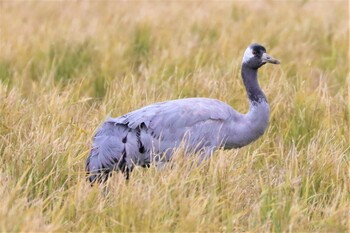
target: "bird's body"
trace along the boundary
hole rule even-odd
[[[116,118],[110,118],[105,121],[95,135],[93,145],[86,166],[91,181],[106,179],[108,174],[113,170],[120,170],[128,175],[135,165],[147,166],[154,161],[169,161],[175,149],[182,145],[188,153],[200,153],[203,158],[209,155],[218,148],[230,149],[244,146],[260,137],[267,128],[270,110],[266,98],[258,85],[257,76],[257,69],[265,63],[256,64],[257,68],[246,66],[244,59],[248,59],[244,56],[242,67],[242,76],[249,98],[250,106],[248,114],[241,114],[225,103],[215,99],[203,98],[194,98],[180,99],[157,103],[142,108]],[[269,57],[272,63],[276,64],[279,62]],[[247,50],[252,46],[259,46],[255,44],[250,46]]]

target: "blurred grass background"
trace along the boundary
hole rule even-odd
[[[324,1],[265,1],[13,1],[0,1],[0,192],[2,203],[0,207],[0,231],[260,231],[286,232],[317,231],[350,232],[350,147],[349,2],[344,0]],[[210,97],[225,101],[241,112],[247,112],[248,103],[240,76],[240,65],[244,50],[252,42],[262,43],[271,55],[283,61],[280,66],[266,66],[260,70],[259,79],[271,105],[270,125],[265,135],[253,144],[239,150],[219,151],[210,160],[195,168],[191,167],[194,158],[176,157],[166,169],[158,172],[153,166],[149,169],[136,169],[129,182],[125,182],[122,175],[116,173],[108,184],[108,193],[101,187],[91,187],[85,182],[84,165],[94,131],[107,115],[117,116],[150,103],[176,98],[195,97]]]

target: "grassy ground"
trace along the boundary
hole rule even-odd
[[[350,232],[350,102],[348,1],[272,1],[201,2],[164,2],[84,1],[80,2],[56,1],[0,1],[0,231],[273,231],[279,232],[321,231]],[[250,42],[258,42],[266,46],[269,53],[282,61],[280,66],[266,66],[260,70],[259,79],[271,105],[271,118],[268,130],[262,138],[245,148],[228,151],[218,151],[215,156],[198,167],[191,167],[193,158],[176,157],[171,165],[160,171],[154,169],[136,169],[129,182],[125,182],[121,174],[114,175],[106,188],[89,186],[85,181],[84,166],[94,131],[108,114],[116,116],[153,102],[177,98],[201,96],[216,98],[227,102],[243,113],[249,108],[239,73],[242,54]]]

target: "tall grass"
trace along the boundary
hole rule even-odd
[[[205,1],[179,2],[59,1],[4,1],[0,2],[0,225],[0,231],[251,231],[300,232],[311,231],[350,232],[350,102],[348,1],[330,1],[253,1],[213,2]],[[258,42],[266,46],[269,53],[283,62],[279,67],[266,65],[259,73],[259,79],[271,105],[271,117],[268,130],[262,138],[247,147],[229,151],[220,151],[199,166],[193,166],[196,156],[183,156],[181,150],[163,170],[137,168],[127,183],[121,174],[114,174],[106,187],[91,187],[85,180],[84,165],[95,129],[108,115],[117,116],[147,104],[170,99],[201,96],[215,98],[225,101],[241,112],[247,112],[248,103],[240,77],[240,64],[244,49],[252,42]]]

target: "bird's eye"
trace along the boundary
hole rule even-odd
[[[252,54],[255,55],[258,53],[256,51],[252,51]]]

